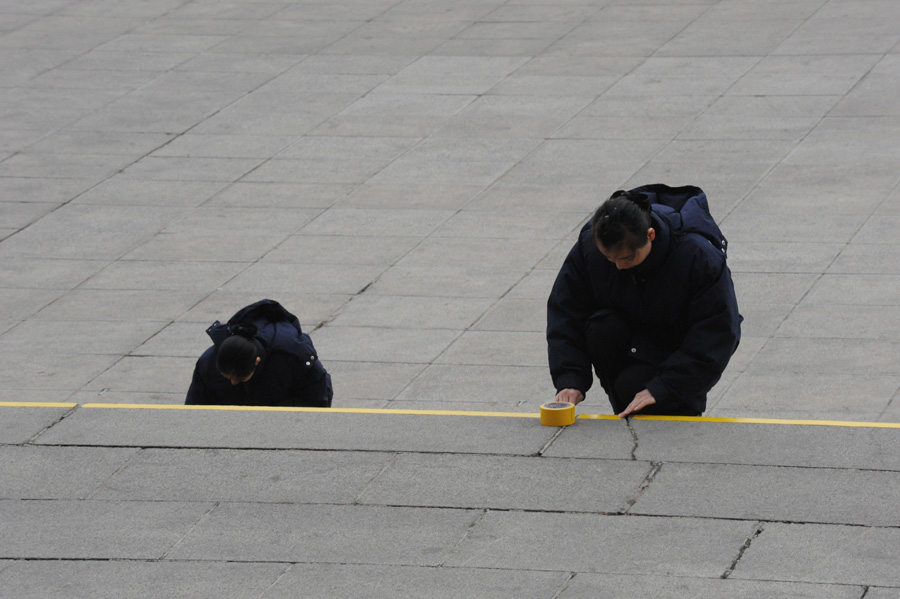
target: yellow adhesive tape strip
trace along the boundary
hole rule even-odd
[[[568,426],[574,424],[575,420],[575,408],[574,404],[563,402],[552,402],[541,405],[540,411],[541,415],[541,424],[547,426]]]

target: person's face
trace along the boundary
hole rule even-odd
[[[641,248],[631,248],[626,242],[615,248],[606,248],[598,243],[598,249],[610,262],[614,263],[617,269],[622,270],[633,268],[639,265],[646,259],[650,252],[653,240],[655,239],[655,229],[649,228],[647,235],[647,242]]]
[[[232,385],[237,385],[248,381],[252,378],[255,373],[256,366],[260,363],[261,358],[258,356],[254,365],[254,369],[246,376],[242,377],[236,376],[232,374],[221,373],[223,377],[227,378]]]

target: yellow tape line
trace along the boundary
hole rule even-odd
[[[51,407],[68,408],[77,407],[78,403],[58,402],[0,402],[0,406],[5,407]]]
[[[340,413],[363,414],[395,414],[418,415],[462,416],[529,418],[540,418],[537,413],[459,411],[445,410],[382,409],[362,408],[327,408],[293,407],[249,406],[233,406],[154,404],[119,404],[88,403],[82,404],[82,408],[115,408],[173,410],[203,410],[226,411],[253,411],[296,412]]]
[[[69,408],[80,407],[84,408],[182,410],[240,411],[279,412],[306,412],[364,414],[451,416],[522,418],[540,419],[540,412],[494,412],[439,410],[353,408],[320,408],[253,406],[157,404],[93,403],[80,404],[68,402],[16,402],[0,401],[0,407],[38,407]],[[817,420],[782,419],[735,417],[731,418],[716,417],[662,416],[648,416],[635,415],[636,420],[683,421],[744,424],[762,424],[808,426],[875,428],[900,429],[900,423]],[[620,420],[616,415],[604,414],[579,414],[577,420]]]
[[[758,418],[735,417],[729,418],[717,417],[663,416],[637,415],[633,417],[638,420],[685,421],[750,424],[767,424],[813,426],[852,427],[877,428],[893,428],[900,429],[900,423],[864,422],[848,421],[814,420]],[[579,419],[616,419],[619,417],[612,415],[589,415],[583,414],[578,416]]]

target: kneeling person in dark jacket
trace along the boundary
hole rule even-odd
[[[274,300],[262,300],[242,309],[224,325],[217,321],[206,330],[214,344],[198,358],[185,404],[268,406],[330,407],[333,395],[331,378],[319,360],[317,353],[309,336],[301,330],[299,320]]]
[[[700,415],[706,408],[707,393],[720,377],[739,343],[741,321],[730,272],[726,264],[726,242],[708,212],[705,194],[697,187],[670,188],[660,184],[617,193],[601,205],[567,256],[549,296],[547,335],[550,371],[557,391],[556,401],[578,404],[592,385],[594,368],[615,412],[622,418],[633,414]]]

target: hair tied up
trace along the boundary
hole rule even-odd
[[[621,198],[630,202],[636,206],[642,211],[648,214],[651,212],[651,205],[650,197],[644,193],[636,191],[618,191],[609,198]]]
[[[238,335],[245,338],[252,339],[256,336],[258,329],[254,324],[235,324],[229,326],[229,332],[233,335]]]
[[[648,231],[652,224],[650,196],[637,191],[626,191],[618,190],[598,208],[591,220],[591,226],[595,243],[602,247],[609,248],[616,248],[623,245],[630,249],[636,249],[644,246],[648,240]]]

